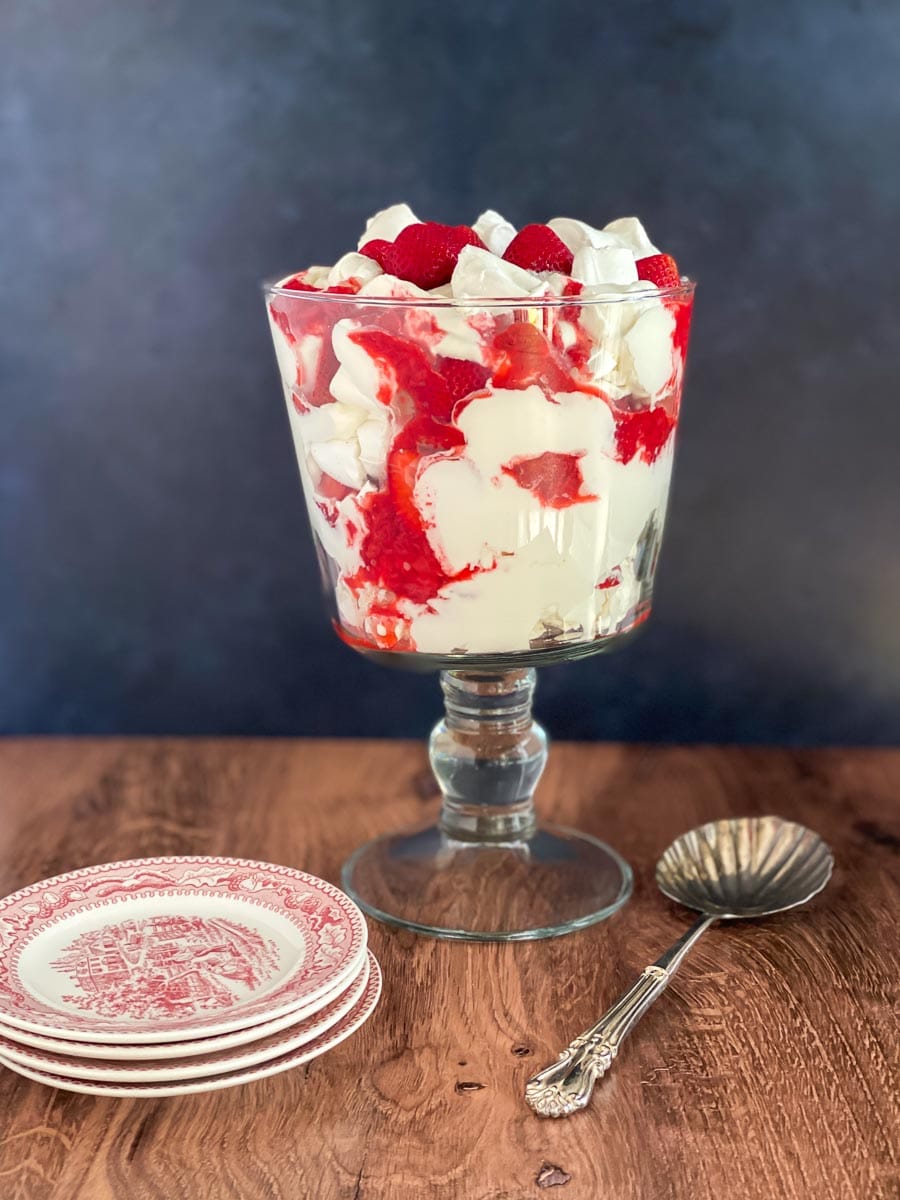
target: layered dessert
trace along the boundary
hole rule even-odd
[[[636,217],[615,220],[600,229],[567,217],[518,229],[490,210],[470,227],[421,222],[406,205],[395,205],[371,217],[357,247],[330,267],[313,266],[284,278],[267,290],[267,305],[309,515],[341,636],[360,649],[447,659],[596,648],[632,629],[649,615],[653,577],[669,487],[693,294],[672,257],[656,249]]]

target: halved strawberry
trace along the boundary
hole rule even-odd
[[[573,265],[573,254],[555,232],[546,225],[538,224],[530,224],[522,228],[512,240],[503,255],[503,259],[526,270],[537,271],[558,271],[568,275]]]
[[[384,258],[382,265],[387,272],[427,290],[449,283],[461,250],[468,245],[485,248],[479,236],[469,226],[451,226],[433,222],[412,224],[401,231]]]
[[[388,457],[388,471],[387,484],[388,492],[398,512],[414,524],[420,524],[420,516],[414,501],[414,493],[419,456],[415,450],[394,448]]]
[[[523,389],[537,382],[550,392],[579,390],[579,386],[562,364],[552,346],[535,326],[526,321],[516,321],[495,336],[492,345],[496,358],[493,375],[495,385],[502,388]]]
[[[476,362],[449,357],[439,357],[436,361],[436,367],[447,384],[453,401],[457,401],[484,387],[490,375],[489,370]]]
[[[548,451],[536,457],[515,459],[501,468],[503,473],[514,479],[519,486],[532,492],[544,507],[560,509],[597,498],[588,494],[582,494],[583,477],[579,461],[583,454],[552,452]]]
[[[374,260],[385,270],[385,257],[392,247],[392,243],[383,239],[375,239],[365,244],[359,249],[359,253]]]
[[[639,279],[649,281],[664,289],[677,287],[681,286],[681,279],[676,262],[672,257],[666,254],[657,254],[637,260],[636,266]]]

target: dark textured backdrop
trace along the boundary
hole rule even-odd
[[[327,628],[257,281],[268,274],[338,257],[373,209],[404,198],[423,216],[460,223],[490,204],[520,223],[568,213],[599,222],[633,211],[701,282],[673,504],[653,620],[643,639],[620,655],[543,672],[540,711],[556,735],[803,742],[897,740],[900,729],[900,7],[896,0],[633,0],[617,4],[491,0],[438,5],[412,0],[6,0],[1,15],[3,157],[0,163],[2,426],[0,470],[0,729],[11,732],[423,733],[439,708],[435,681],[374,668],[339,645]]]

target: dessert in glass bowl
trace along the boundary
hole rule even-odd
[[[445,799],[439,823],[414,835],[389,835],[359,850],[345,867],[344,884],[369,913],[427,932],[469,938],[526,938],[560,933],[602,918],[627,899],[631,875],[616,854],[590,837],[537,825],[531,796],[546,759],[545,738],[530,716],[535,666],[597,654],[625,640],[648,617],[672,467],[694,286],[652,242],[637,218],[619,219],[600,229],[567,217],[516,229],[492,210],[469,227],[419,221],[406,205],[396,205],[371,218],[358,246],[331,267],[310,267],[266,287],[266,301],[307,507],[335,628],[346,643],[386,664],[441,671],[447,714],[432,736],[431,760]]]

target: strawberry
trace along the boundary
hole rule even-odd
[[[398,512],[414,524],[420,524],[420,517],[413,498],[419,457],[414,450],[393,448],[389,456],[388,463],[388,479],[387,490]]]
[[[573,263],[573,254],[555,232],[546,225],[531,224],[522,228],[512,240],[503,255],[503,259],[526,270],[537,271],[557,271],[567,274],[571,271]]]
[[[581,493],[583,478],[579,461],[580,454],[552,452],[548,451],[538,456],[513,460],[501,468],[503,473],[513,478],[520,487],[529,491],[546,507],[561,509],[595,498]]]
[[[475,362],[449,357],[437,358],[436,366],[446,383],[454,402],[462,399],[471,393],[484,387],[490,373],[486,368]]]
[[[382,239],[375,239],[363,245],[359,250],[359,253],[372,259],[385,269],[385,260],[386,256],[392,247],[392,243]]]
[[[382,265],[386,271],[425,290],[441,286],[449,282],[461,250],[467,245],[485,248],[479,236],[468,226],[450,226],[432,222],[412,224],[401,231],[384,258]]]
[[[494,373],[494,384],[500,388],[523,389],[537,382],[552,392],[579,390],[579,386],[562,364],[560,359],[541,332],[528,321],[515,321],[493,339],[493,348],[497,355]]]
[[[664,289],[678,287],[682,284],[676,261],[671,256],[664,254],[657,254],[637,260],[636,266],[639,279],[649,281]]]

